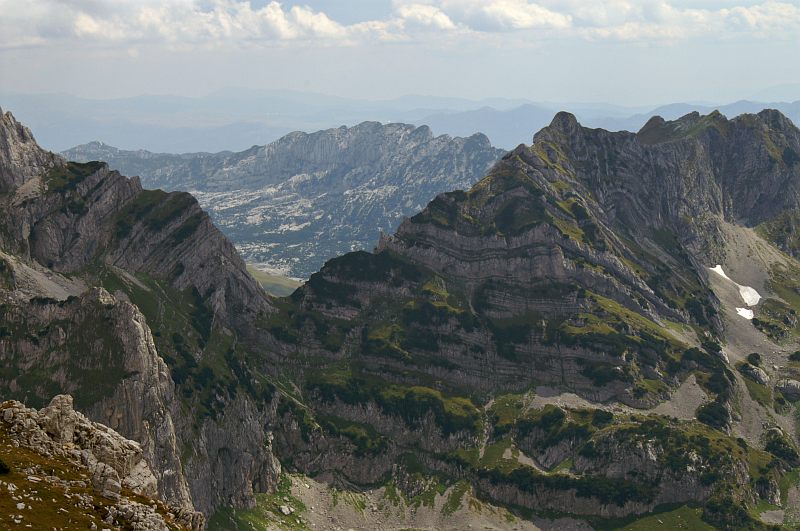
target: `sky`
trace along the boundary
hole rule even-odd
[[[682,101],[723,103],[749,97],[771,86],[800,83],[800,0],[313,0],[280,2],[268,0],[0,0],[0,90],[19,92],[62,92],[90,98],[116,98],[146,94],[203,95],[228,87],[306,91],[365,99],[389,99],[410,93],[476,99],[491,97],[524,98],[535,101],[602,102],[624,105],[645,105]]]

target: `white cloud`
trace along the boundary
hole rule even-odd
[[[800,5],[770,0],[755,5],[711,8],[705,6],[710,2],[694,2],[691,7],[679,7],[666,0],[543,0],[544,4],[551,9],[568,12],[572,15],[575,33],[589,38],[633,40],[683,39],[696,37],[723,38],[744,34],[756,37],[791,38],[800,33]]]
[[[571,24],[571,16],[546,9],[540,5],[528,3],[524,0],[494,0],[483,5],[481,10],[490,20],[494,20],[502,27],[509,27],[515,29],[524,29],[548,27],[557,28],[568,28]]]
[[[23,45],[22,36],[27,35],[30,42],[48,42],[73,38],[79,41],[102,40],[157,42],[162,41],[179,44],[203,43],[213,45],[224,45],[230,43],[296,41],[346,41],[352,33],[359,33],[361,29],[341,25],[324,14],[302,6],[285,7],[276,0],[256,9],[250,2],[233,0],[214,0],[203,2],[192,0],[118,0],[112,3],[60,0],[0,0],[0,10],[4,15],[0,22],[0,47],[8,48]]]
[[[174,0],[140,8],[126,29],[131,35],[146,37],[158,36],[170,42],[195,42],[199,41],[224,43],[248,41],[337,40],[345,39],[348,34],[347,28],[330,19],[326,14],[303,7],[295,6],[287,10],[278,2],[273,1],[258,9],[253,8],[250,3],[231,0],[216,0],[210,4],[211,9],[201,9],[196,2]]]
[[[461,24],[475,30],[491,32],[540,28],[568,28],[571,21],[570,15],[551,10],[539,4],[525,0],[415,0],[414,6],[427,5],[430,9],[435,9],[457,24]],[[395,0],[398,9],[402,9],[408,5],[405,0]]]
[[[456,29],[456,24],[442,11],[438,8],[434,6],[423,4],[414,3],[398,6],[397,13],[403,21],[446,30],[451,30]]]
[[[163,44],[174,47],[270,46],[282,43],[312,43],[316,45],[352,45],[366,42],[419,40],[425,42],[441,42],[442,32],[449,33],[453,37],[483,33],[495,35],[492,42],[509,46],[544,35],[551,37],[624,40],[674,40],[690,38],[725,38],[738,35],[749,35],[759,38],[795,38],[800,32],[800,4],[769,0],[751,5],[735,5],[744,0],[729,0],[724,8],[717,2],[682,2],[678,5],[668,0],[395,0],[393,12],[387,18],[347,25],[336,21],[323,12],[299,5],[289,6],[273,0],[257,8],[248,0],[116,0],[112,2],[93,0],[0,0],[0,49],[52,45],[108,47],[109,42],[118,42],[122,48]],[[504,37],[509,33],[519,34],[520,38]]]
[[[800,29],[800,5],[770,1],[749,7],[738,7],[722,10],[723,17],[728,21],[731,28],[743,31],[755,31],[764,34],[777,31],[793,31],[796,38]]]

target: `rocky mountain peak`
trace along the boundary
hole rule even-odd
[[[581,127],[575,115],[566,111],[559,111],[554,117],[549,126],[549,127],[557,130],[565,134],[571,134]]]
[[[558,143],[573,142],[579,137],[583,136],[584,130],[574,115],[565,111],[561,111],[556,114],[549,125],[540,130],[534,134],[532,143],[535,144],[542,142],[553,142]]]
[[[789,134],[797,134],[798,128],[788,117],[778,110],[774,109],[764,109],[757,114],[760,119],[771,129]]]
[[[655,116],[637,133],[613,132],[582,127],[567,115],[558,115],[552,125],[536,134],[533,145],[519,152],[520,157],[530,165],[541,170],[548,181],[570,182],[576,193],[585,199],[597,201],[607,221],[627,231],[647,231],[666,224],[688,241],[693,239],[709,261],[715,253],[713,218],[754,226],[772,218],[780,212],[798,208],[800,184],[800,131],[779,112],[767,110],[757,114],[745,114],[730,120],[717,111],[703,116],[695,111],[671,122]]]
[[[16,120],[10,111],[4,112],[0,108],[0,191],[9,191],[20,186],[28,180],[41,174],[54,166],[63,165],[63,159],[39,147],[29,129]]]

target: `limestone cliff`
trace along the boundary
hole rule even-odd
[[[4,222],[0,234],[3,271],[0,355],[7,370],[0,376],[0,395],[41,406],[57,393],[72,393],[80,411],[141,443],[145,458],[158,478],[159,493],[166,501],[210,513],[220,505],[248,506],[254,503],[253,492],[274,487],[280,467],[270,453],[269,421],[271,408],[267,383],[256,381],[247,366],[235,363],[245,354],[236,351],[238,328],[272,310],[269,298],[250,276],[231,243],[223,237],[190,194],[143,190],[138,179],[129,179],[99,163],[73,164],[40,149],[27,130],[6,113],[0,131],[3,152],[0,166],[6,191],[0,201]],[[208,470],[216,470],[215,481],[208,481]]]
[[[57,155],[44,151],[37,145],[31,132],[28,128],[16,121],[10,113],[4,113],[0,107],[0,129],[3,133],[0,137],[0,191],[7,192],[22,185],[29,180],[44,173],[54,167],[63,164],[63,160]]]

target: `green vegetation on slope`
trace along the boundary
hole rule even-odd
[[[760,235],[788,254],[795,257],[800,256],[800,210],[790,210],[782,213],[774,218],[759,225],[756,230]]]
[[[640,518],[634,520],[627,524],[623,524],[619,527],[615,526],[612,528],[624,531],[653,531],[658,530],[671,531],[681,529],[696,531],[714,531],[715,527],[707,523],[702,520],[703,510],[698,507],[692,507],[684,505],[676,509],[668,510],[660,512]]]
[[[67,192],[74,190],[81,182],[101,169],[106,163],[94,161],[85,163],[67,162],[65,166],[58,166],[52,169],[43,176],[43,181],[48,191],[60,193]]]
[[[100,266],[90,272],[109,292],[122,291],[136,304],[145,316],[152,331],[159,353],[170,367],[173,379],[178,386],[182,398],[193,405],[198,418],[216,416],[226,405],[226,397],[235,398],[238,392],[243,392],[260,401],[269,402],[275,389],[264,375],[254,369],[248,359],[249,353],[238,345],[233,334],[214,325],[214,314],[195,289],[176,290],[168,282],[140,274],[136,277],[130,277],[110,267]]]
[[[426,416],[430,413],[446,435],[463,431],[478,433],[480,413],[469,398],[446,396],[437,390],[422,386],[405,386],[389,383],[376,378],[363,375],[346,370],[324,372],[320,371],[310,373],[306,385],[307,389],[318,394],[320,399],[325,402],[332,402],[337,399],[347,404],[366,404],[374,401],[387,415],[396,415],[403,419],[409,427],[416,428]]]
[[[256,501],[255,507],[246,509],[220,508],[209,520],[207,526],[208,531],[250,531],[258,529],[304,530],[308,528],[303,515],[307,509],[304,503],[291,493],[292,480],[290,476],[283,474],[279,481],[277,490],[270,494],[259,493],[255,495]],[[281,506],[291,510],[288,515],[281,511]]]
[[[29,343],[35,346],[47,345],[47,357],[43,365],[29,365],[25,371],[18,371],[18,367],[25,366],[23,349],[11,349],[5,360],[5,367],[0,369],[0,376],[9,381],[13,379],[21,393],[8,391],[5,398],[24,399],[29,407],[44,407],[54,395],[76,389],[82,390],[75,397],[76,407],[85,408],[112,394],[119,380],[127,377],[120,354],[124,349],[117,331],[122,326],[101,302],[89,301],[84,305],[75,297],[63,301],[34,298],[28,303],[36,307],[45,308],[49,305],[59,308],[70,307],[79,317],[75,321],[55,319],[44,323],[37,323],[28,318],[13,305],[0,305],[0,337],[12,338],[22,344]],[[65,389],[59,376],[64,379],[70,387]],[[73,352],[79,352],[82,356],[64,356]]]
[[[247,264],[247,270],[261,285],[267,293],[277,297],[285,297],[290,295],[303,283],[294,279],[278,275],[271,274],[261,270],[257,266],[252,264]]]

